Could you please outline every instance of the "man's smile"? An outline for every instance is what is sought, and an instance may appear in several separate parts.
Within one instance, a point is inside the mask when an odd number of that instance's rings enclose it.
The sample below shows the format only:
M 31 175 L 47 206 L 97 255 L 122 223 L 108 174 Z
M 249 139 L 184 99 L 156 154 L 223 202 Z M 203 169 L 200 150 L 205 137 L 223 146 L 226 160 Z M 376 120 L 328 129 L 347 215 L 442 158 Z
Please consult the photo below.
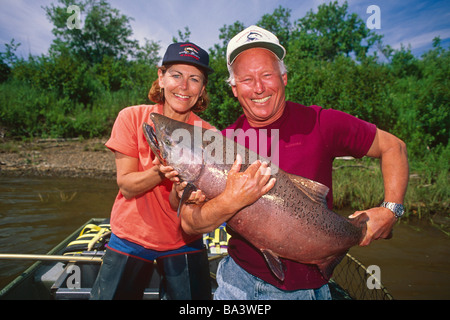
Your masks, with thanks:
M 251 99 L 252 102 L 259 103 L 264 103 L 268 101 L 272 96 L 271 95 L 264 98 L 258 99 Z

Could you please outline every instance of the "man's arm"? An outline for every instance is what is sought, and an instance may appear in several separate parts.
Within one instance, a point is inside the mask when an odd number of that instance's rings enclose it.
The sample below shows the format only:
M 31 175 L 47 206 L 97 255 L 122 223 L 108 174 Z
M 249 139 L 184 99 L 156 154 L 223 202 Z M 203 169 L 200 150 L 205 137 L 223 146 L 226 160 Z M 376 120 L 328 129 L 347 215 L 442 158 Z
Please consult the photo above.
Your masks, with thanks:
M 229 219 L 241 209 L 253 203 L 270 190 L 275 185 L 275 178 L 271 178 L 270 172 L 270 168 L 258 161 L 253 164 L 244 172 L 240 172 L 240 168 L 242 163 L 240 156 L 238 156 L 227 176 L 227 181 L 225 190 L 218 196 L 201 204 L 196 204 L 184 205 L 181 210 L 181 225 L 184 231 L 188 234 L 200 234 L 210 232 Z
M 384 185 L 384 201 L 402 204 L 405 196 L 409 178 L 409 169 L 406 144 L 403 141 L 391 134 L 383 130 L 377 129 L 375 138 L 366 156 L 380 159 L 381 168 Z M 389 209 L 381 207 L 378 207 L 363 211 L 357 211 L 349 217 L 353 218 L 365 211 L 369 217 L 367 224 L 367 232 L 365 237 L 360 244 L 362 246 L 370 244 L 373 240 L 389 238 L 396 220 L 395 216 Z

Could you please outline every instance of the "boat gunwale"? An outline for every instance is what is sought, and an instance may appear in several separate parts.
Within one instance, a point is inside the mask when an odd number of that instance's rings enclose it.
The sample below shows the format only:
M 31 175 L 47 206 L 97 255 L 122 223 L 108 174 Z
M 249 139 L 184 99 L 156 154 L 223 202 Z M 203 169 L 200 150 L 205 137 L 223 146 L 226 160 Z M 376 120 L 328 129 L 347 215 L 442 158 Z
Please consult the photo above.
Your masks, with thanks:
M 34 263 L 23 272 L 19 275 L 3 288 L 0 291 L 0 300 L 3 299 L 17 287 L 18 287 L 25 281 L 30 277 L 34 276 L 40 267 L 45 264 L 54 263 L 50 261 L 38 261 Z M 70 242 L 77 237 L 86 225 L 93 223 L 100 223 L 106 219 L 104 218 L 92 218 L 86 222 L 49 251 L 46 255 L 55 255 L 63 251 Z

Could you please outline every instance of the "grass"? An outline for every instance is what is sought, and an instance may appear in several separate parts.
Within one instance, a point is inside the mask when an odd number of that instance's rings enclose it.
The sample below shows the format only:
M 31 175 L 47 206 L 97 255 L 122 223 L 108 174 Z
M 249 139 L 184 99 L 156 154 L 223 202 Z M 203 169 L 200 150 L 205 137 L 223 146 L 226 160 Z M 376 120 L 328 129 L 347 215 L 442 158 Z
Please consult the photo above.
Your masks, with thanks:
M 431 220 L 438 216 L 448 222 L 450 217 L 449 201 L 450 195 L 450 178 L 448 161 L 444 152 L 442 157 L 435 159 L 435 163 L 426 165 L 424 163 L 410 164 L 410 178 L 407 191 L 405 198 L 406 217 L 414 217 Z M 348 208 L 356 210 L 362 210 L 377 206 L 383 201 L 384 191 L 382 176 L 378 161 L 371 159 L 365 159 L 361 160 L 336 160 L 334 164 L 333 179 L 333 185 L 334 205 L 336 209 Z
M 58 193 L 59 194 L 51 193 L 38 193 L 38 197 L 39 197 L 41 203 L 47 203 L 51 202 L 62 203 L 68 203 L 72 202 L 77 195 L 77 192 L 74 192 L 70 193 L 57 189 Z
M 333 190 L 334 206 L 338 209 L 349 208 L 357 210 L 378 206 L 383 200 L 383 182 L 380 169 L 375 162 L 370 162 L 358 160 L 336 160 L 334 164 L 333 177 Z
M 0 153 L 19 153 L 20 150 L 17 144 L 18 143 L 12 142 L 6 142 L 0 144 Z

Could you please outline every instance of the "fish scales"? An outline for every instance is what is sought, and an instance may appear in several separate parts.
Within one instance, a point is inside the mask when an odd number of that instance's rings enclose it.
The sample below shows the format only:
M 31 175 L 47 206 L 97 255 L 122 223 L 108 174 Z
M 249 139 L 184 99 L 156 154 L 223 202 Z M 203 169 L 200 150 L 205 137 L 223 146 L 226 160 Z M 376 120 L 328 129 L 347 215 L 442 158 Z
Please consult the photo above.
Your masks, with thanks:
M 327 208 L 325 197 L 329 188 L 317 182 L 285 172 L 271 163 L 273 175 L 277 180 L 274 188 L 251 205 L 244 208 L 227 221 L 227 225 L 250 242 L 261 251 L 273 273 L 282 281 L 284 280 L 284 268 L 280 257 L 307 264 L 316 264 L 324 277 L 329 280 L 334 268 L 351 247 L 359 244 L 366 231 L 367 216 L 363 214 L 354 220 L 342 217 Z M 246 169 L 254 159 L 268 160 L 222 136 L 220 132 L 213 132 L 171 119 L 158 114 L 152 114 L 151 118 L 155 127 L 155 131 L 149 124 L 144 124 L 144 133 L 153 152 L 160 157 L 162 162 L 172 166 L 179 172 L 180 179 L 186 181 L 202 191 L 208 200 L 214 198 L 225 189 L 227 175 L 239 150 L 243 159 L 242 172 Z M 173 138 L 178 129 L 188 131 L 188 138 L 180 139 Z M 232 161 L 228 163 L 223 159 L 231 154 Z M 181 146 L 184 152 L 182 156 L 176 155 Z M 216 149 L 207 149 L 215 143 Z M 197 139 L 208 135 L 209 139 Z M 222 152 L 223 158 L 215 157 Z M 182 200 L 187 198 L 183 195 Z

